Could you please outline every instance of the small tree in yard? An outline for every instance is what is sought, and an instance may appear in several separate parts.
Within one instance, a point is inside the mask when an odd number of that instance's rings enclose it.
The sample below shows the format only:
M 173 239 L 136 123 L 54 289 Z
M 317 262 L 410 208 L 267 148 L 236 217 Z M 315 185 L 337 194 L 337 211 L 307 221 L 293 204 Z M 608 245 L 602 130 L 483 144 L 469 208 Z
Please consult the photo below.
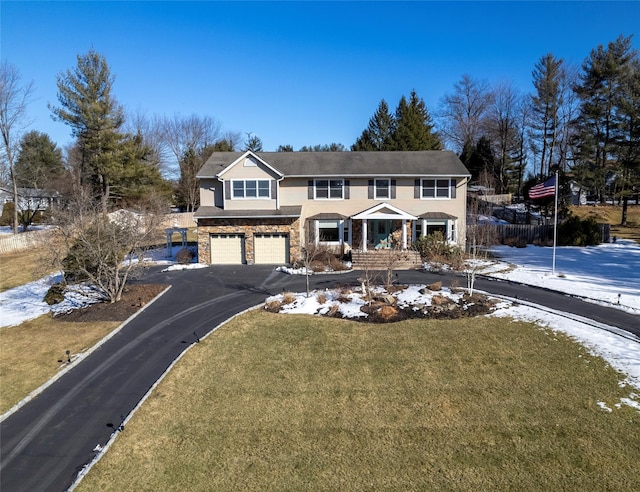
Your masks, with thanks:
M 467 278 L 467 287 L 469 295 L 473 295 L 474 284 L 478 273 L 487 266 L 483 263 L 489 258 L 489 247 L 498 243 L 497 238 L 497 233 L 494 227 L 478 223 L 478 214 L 476 208 L 476 213 L 467 217 L 467 244 L 468 252 L 465 261 L 459 262 L 459 267 L 465 274 Z
M 99 205 L 90 199 L 87 194 L 82 194 L 64 209 L 56 211 L 54 217 L 56 225 L 54 233 L 54 255 L 56 263 L 63 269 L 65 278 L 69 282 L 87 282 L 100 292 L 105 301 L 112 303 L 120 300 L 127 281 L 140 271 L 144 264 L 139 261 L 144 251 L 157 238 L 163 216 L 161 204 L 150 199 L 145 209 L 137 213 L 122 211 L 111 214 L 104 213 Z

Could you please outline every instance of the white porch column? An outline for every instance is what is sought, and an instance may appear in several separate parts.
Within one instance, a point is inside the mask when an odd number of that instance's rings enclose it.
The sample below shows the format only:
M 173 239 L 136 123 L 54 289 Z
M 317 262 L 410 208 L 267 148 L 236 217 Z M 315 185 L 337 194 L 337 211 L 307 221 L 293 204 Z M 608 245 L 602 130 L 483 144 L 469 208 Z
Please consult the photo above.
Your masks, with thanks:
M 402 236 L 401 234 L 402 240 L 402 249 L 405 250 L 407 249 L 407 240 L 406 223 L 406 219 L 402 219 L 402 231 L 401 229 Z
M 362 219 L 362 251 L 365 252 L 367 251 L 367 219 Z

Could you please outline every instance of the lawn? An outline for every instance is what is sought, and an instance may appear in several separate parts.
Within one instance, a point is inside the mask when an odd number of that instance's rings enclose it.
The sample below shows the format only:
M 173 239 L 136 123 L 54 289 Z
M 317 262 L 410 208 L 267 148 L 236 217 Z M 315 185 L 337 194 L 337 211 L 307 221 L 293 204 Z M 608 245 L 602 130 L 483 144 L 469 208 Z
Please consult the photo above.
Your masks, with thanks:
M 50 251 L 46 248 L 34 248 L 0 255 L 0 292 L 37 280 L 47 275 L 56 271 L 51 261 Z
M 4 413 L 34 390 L 51 378 L 65 366 L 67 349 L 74 356 L 91 347 L 118 326 L 122 322 L 114 321 L 102 321 L 87 323 L 57 321 L 48 314 L 26 322 L 18 326 L 0 328 L 0 414 Z
M 622 206 L 601 205 L 596 206 L 572 206 L 570 209 L 573 214 L 583 219 L 591 217 L 600 223 L 606 223 L 611 224 L 611 236 L 617 236 L 618 238 L 633 239 L 640 244 L 640 206 L 636 205 L 631 205 L 628 207 L 627 226 L 620 226 L 622 214 Z
M 257 311 L 237 318 L 194 347 L 164 379 L 119 436 L 113 446 L 77 489 L 125 491 L 152 490 L 226 491 L 239 490 L 639 490 L 640 412 L 627 406 L 614 407 L 630 391 L 619 384 L 623 377 L 576 343 L 556 333 L 521 322 L 486 317 L 452 321 L 414 320 L 391 324 L 369 324 L 300 315 L 281 315 Z M 597 402 L 603 402 L 614 411 L 604 411 Z

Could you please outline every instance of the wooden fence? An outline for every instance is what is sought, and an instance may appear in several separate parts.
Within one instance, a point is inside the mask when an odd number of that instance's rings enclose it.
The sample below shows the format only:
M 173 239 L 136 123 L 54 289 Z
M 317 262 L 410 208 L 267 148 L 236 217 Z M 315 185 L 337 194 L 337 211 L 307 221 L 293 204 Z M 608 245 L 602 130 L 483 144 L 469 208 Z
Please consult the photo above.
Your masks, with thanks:
M 29 249 L 29 248 L 42 246 L 51 233 L 45 229 L 44 230 L 30 231 L 16 235 L 10 234 L 0 235 L 0 254 L 2 254 Z M 168 214 L 162 225 L 163 228 L 179 227 L 184 228 L 192 228 L 196 226 L 193 216 L 193 212 L 189 213 L 182 213 Z
M 0 235 L 0 254 L 8 253 L 27 249 L 40 246 L 49 237 L 50 232 L 46 230 L 38 230 L 34 231 L 29 231 L 15 235 L 12 234 Z
M 538 225 L 516 224 L 500 224 L 496 225 L 490 224 L 488 225 L 469 225 L 467 228 L 467 237 L 471 236 L 476 232 L 474 228 L 482 228 L 478 237 L 491 238 L 492 242 L 496 242 L 502 244 L 513 242 L 523 242 L 527 244 L 547 244 L 553 240 L 553 224 Z M 600 229 L 601 237 L 601 243 L 606 243 L 610 241 L 610 224 L 598 224 Z

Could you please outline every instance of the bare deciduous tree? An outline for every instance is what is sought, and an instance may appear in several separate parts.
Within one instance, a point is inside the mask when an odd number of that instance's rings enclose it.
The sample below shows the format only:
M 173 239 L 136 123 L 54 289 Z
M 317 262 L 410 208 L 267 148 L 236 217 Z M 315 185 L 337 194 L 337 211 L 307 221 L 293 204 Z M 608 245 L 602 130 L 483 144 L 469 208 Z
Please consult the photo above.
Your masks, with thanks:
M 441 121 L 440 129 L 445 138 L 460 152 L 467 145 L 474 145 L 481 134 L 482 125 L 488 108 L 492 101 L 493 95 L 488 82 L 475 80 L 469 74 L 464 74 L 459 82 L 454 85 L 454 93 L 446 94 L 442 99 L 438 116 Z
M 8 168 L 13 190 L 14 209 L 13 216 L 13 232 L 18 234 L 18 201 L 17 180 L 14 166 L 16 156 L 22 133 L 28 124 L 26 120 L 26 110 L 34 89 L 33 82 L 23 84 L 21 74 L 15 66 L 4 61 L 0 67 L 0 132 L 2 136 L 2 158 Z
M 166 210 L 163 205 L 164 201 L 150 197 L 143 208 L 135 212 L 121 211 L 110 214 L 104 213 L 99 205 L 86 192 L 76 194 L 70 203 L 54 212 L 56 226 L 53 232 L 53 240 L 49 242 L 53 245 L 54 262 L 63 270 L 67 280 L 88 282 L 101 293 L 105 301 L 112 303 L 120 300 L 127 281 L 143 268 L 142 255 L 145 249 L 157 240 Z
M 206 150 L 222 138 L 221 127 L 220 123 L 208 116 L 201 117 L 194 114 L 185 117 L 175 114 L 172 119 L 166 117 L 160 121 L 160 132 L 163 143 L 167 147 L 178 166 L 179 173 L 178 184 L 178 192 L 187 210 L 195 210 L 198 204 L 199 196 L 198 182 L 196 176 L 208 156 Z

